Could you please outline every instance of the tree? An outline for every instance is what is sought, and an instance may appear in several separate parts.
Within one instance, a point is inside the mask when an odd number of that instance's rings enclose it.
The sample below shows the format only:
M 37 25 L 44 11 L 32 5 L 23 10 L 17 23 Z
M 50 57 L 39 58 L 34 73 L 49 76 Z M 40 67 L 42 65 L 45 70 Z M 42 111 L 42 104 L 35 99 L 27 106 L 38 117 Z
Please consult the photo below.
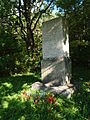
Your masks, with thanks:
M 62 15 L 67 19 L 69 28 L 69 35 L 71 50 L 71 56 L 74 61 L 75 59 L 74 63 L 75 62 L 80 64 L 81 63 L 88 64 L 86 63 L 90 62 L 90 56 L 89 58 L 90 51 L 89 53 L 90 49 L 89 43 L 90 41 L 90 26 L 89 28 L 90 20 L 90 0 L 65 0 L 67 1 L 63 0 L 56 0 L 56 4 L 59 10 L 59 15 L 60 15 L 64 14 Z
M 28 54 L 31 52 L 33 56 L 34 45 L 35 43 L 34 36 L 34 30 L 35 30 L 38 23 L 43 13 L 44 14 L 45 14 L 49 12 L 50 11 L 50 7 L 53 2 L 53 0 L 11 0 L 7 2 L 3 0 L 1 0 L 1 8 L 2 18 L 4 18 L 8 16 L 9 20 L 8 21 L 9 24 L 8 25 L 12 27 L 13 26 L 14 28 L 16 33 L 18 33 L 25 42 L 26 43 L 26 47 Z M 5 9 L 3 13 L 2 11 L 3 7 Z M 7 14 L 2 14 L 5 13 L 6 13 L 7 11 Z M 9 11 L 11 12 L 8 12 Z
M 88 0 L 84 0 L 83 3 L 83 7 L 85 19 L 86 29 L 87 27 L 87 35 L 89 40 L 90 36 L 90 1 Z
M 10 1 L 1 0 L 0 3 L 0 43 L 0 75 L 3 76 L 7 74 L 8 75 L 16 73 L 21 73 L 29 71 L 40 71 L 40 62 L 42 54 L 41 53 L 41 45 L 42 41 L 41 36 L 41 24 L 44 18 L 48 18 L 48 17 L 52 11 L 51 7 L 53 3 L 52 0 L 47 1 L 45 0 L 8 0 Z M 28 56 L 27 54 L 28 51 Z M 32 57 L 31 55 L 32 53 Z
M 33 55 L 34 46 L 35 42 L 34 37 L 34 32 L 39 21 L 42 15 L 42 14 L 46 13 L 53 2 L 53 0 L 46 1 L 44 0 L 16 0 L 13 5 L 12 8 L 12 14 L 14 17 L 15 18 L 13 22 L 14 22 L 15 26 L 15 29 L 25 42 L 26 43 L 26 47 L 28 54 L 31 53 L 32 53 L 32 57 Z M 21 30 L 18 30 L 19 29 Z
M 68 22 L 69 27 L 70 39 L 70 40 L 81 39 L 82 37 L 83 31 L 84 27 L 83 29 L 84 25 L 84 20 L 83 22 L 84 18 L 83 5 L 82 4 L 83 0 L 73 0 L 75 1 L 71 0 L 66 0 L 68 1 L 60 0 L 56 0 L 56 2 L 57 6 L 62 14 L 63 11 L 63 14 L 66 18 Z

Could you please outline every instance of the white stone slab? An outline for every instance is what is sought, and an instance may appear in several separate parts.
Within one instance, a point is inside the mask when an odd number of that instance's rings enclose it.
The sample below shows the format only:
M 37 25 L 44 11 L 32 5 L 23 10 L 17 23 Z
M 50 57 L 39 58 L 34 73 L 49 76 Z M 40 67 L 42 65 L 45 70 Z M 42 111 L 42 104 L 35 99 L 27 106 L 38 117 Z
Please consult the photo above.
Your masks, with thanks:
M 42 43 L 43 59 L 52 58 L 56 58 L 64 56 L 66 53 L 68 57 L 69 55 L 69 46 L 68 35 L 68 31 L 66 26 L 66 22 L 60 17 L 61 18 L 56 18 L 54 19 L 43 23 L 42 30 L 42 35 L 43 39 Z

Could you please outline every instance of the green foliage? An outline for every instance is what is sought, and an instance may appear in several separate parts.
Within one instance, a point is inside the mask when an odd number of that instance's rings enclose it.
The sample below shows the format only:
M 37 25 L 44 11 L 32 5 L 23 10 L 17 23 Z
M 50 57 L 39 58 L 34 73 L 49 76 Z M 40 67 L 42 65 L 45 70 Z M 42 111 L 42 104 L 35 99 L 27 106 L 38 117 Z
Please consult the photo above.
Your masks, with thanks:
M 4 28 L 2 28 L 0 32 L 0 43 L 1 41 L 0 48 L 0 76 L 4 76 L 11 75 L 17 73 L 24 73 L 29 71 L 33 71 L 36 70 L 36 72 L 40 72 L 40 62 L 42 54 L 41 53 L 41 35 L 37 34 L 35 36 L 35 47 L 33 55 L 33 59 L 32 56 L 28 56 L 27 53 L 26 49 L 25 44 L 22 39 L 20 39 L 19 35 L 15 34 L 13 34 L 11 30 L 6 30 L 6 32 Z
M 90 110 L 89 106 L 90 96 L 89 97 L 90 91 L 90 79 L 89 81 L 90 75 L 90 70 L 88 70 L 84 68 L 74 67 L 73 70 L 73 76 L 72 81 L 75 85 L 78 88 L 70 99 L 67 99 L 66 97 L 59 95 L 55 95 L 54 97 L 56 101 L 56 103 L 48 110 L 47 108 L 49 107 L 45 101 L 48 99 L 44 98 L 45 97 L 39 98 L 40 99 L 38 108 L 37 104 L 33 104 L 33 100 L 31 97 L 30 100 L 24 100 L 20 99 L 23 98 L 22 95 L 22 91 L 26 91 L 30 89 L 32 83 L 39 80 L 40 82 L 40 76 L 38 75 L 33 74 L 25 75 L 21 75 L 12 77 L 8 77 L 0 78 L 0 104 L 1 102 L 0 109 L 0 119 L 3 120 L 9 119 L 10 120 L 50 120 L 86 120 L 90 118 Z M 35 100 L 38 100 L 38 96 L 37 98 L 36 96 Z M 36 94 L 39 95 L 39 92 Z
M 73 98 L 75 102 L 78 107 L 80 112 L 82 116 L 82 119 L 86 119 L 84 118 L 86 115 L 86 118 L 90 119 L 90 110 L 89 106 L 90 96 L 90 78 L 89 80 L 90 76 L 90 69 L 88 69 L 84 67 L 80 67 L 82 66 L 78 67 L 73 67 L 73 71 L 72 69 L 73 74 L 72 81 L 76 86 L 77 90 L 75 95 L 74 93 L 72 100 Z
M 74 0 L 76 1 L 70 0 L 56 0 L 56 4 L 59 10 L 60 10 L 58 15 L 62 16 L 62 15 L 66 18 L 68 22 L 69 32 L 70 48 L 71 54 L 71 58 L 73 62 L 74 63 L 79 64 L 86 65 L 86 66 L 90 64 L 90 56 L 89 58 L 90 51 L 89 53 L 90 49 L 90 30 L 89 28 L 90 24 L 89 26 L 90 20 L 89 16 L 90 8 L 90 1 L 88 0 Z
M 83 3 L 83 0 L 77 0 L 79 1 L 75 0 L 76 1 L 70 0 L 65 1 L 63 0 L 56 0 L 56 4 L 57 6 L 61 11 L 60 15 L 61 14 L 63 14 L 66 18 L 68 22 L 69 30 L 70 41 L 77 40 L 81 40 L 86 39 L 84 40 L 89 40 L 87 36 L 88 34 L 88 28 L 87 23 L 88 25 L 88 19 L 86 10 L 85 6 L 86 8 L 85 4 L 86 4 L 85 0 Z
M 90 67 L 90 55 L 89 57 L 90 53 L 90 42 L 88 41 L 83 40 L 80 42 L 77 41 L 79 40 L 74 40 L 76 41 L 71 41 L 70 44 L 70 53 L 72 62 L 74 65 L 78 65 L 76 64 L 83 66 Z
M 22 45 L 23 47 L 23 43 L 20 42 L 23 42 L 19 40 L 21 39 L 17 38 L 18 37 L 14 34 L 13 34 L 11 30 L 7 30 L 6 28 L 6 30 L 3 28 L 1 28 L 0 33 L 0 44 L 1 42 L 0 47 L 0 76 L 5 76 L 15 74 L 13 73 L 24 72 L 26 69 L 24 64 L 24 60 L 25 61 L 23 57 L 24 57 L 23 50 Z
M 11 1 L 13 0 L 7 1 L 1 0 L 0 3 L 0 43 L 0 76 L 4 76 L 11 75 L 17 73 L 34 72 L 34 71 L 39 72 L 40 72 L 40 68 L 41 64 L 40 62 L 42 57 L 41 48 L 42 41 L 41 28 L 42 23 L 44 18 L 46 18 L 48 18 L 50 14 L 52 11 L 52 9 L 49 9 L 50 6 L 52 2 L 51 0 L 49 1 L 42 1 L 38 0 L 38 1 L 29 2 L 29 0 L 25 1 L 19 0 Z M 45 13 L 47 16 L 45 17 Z

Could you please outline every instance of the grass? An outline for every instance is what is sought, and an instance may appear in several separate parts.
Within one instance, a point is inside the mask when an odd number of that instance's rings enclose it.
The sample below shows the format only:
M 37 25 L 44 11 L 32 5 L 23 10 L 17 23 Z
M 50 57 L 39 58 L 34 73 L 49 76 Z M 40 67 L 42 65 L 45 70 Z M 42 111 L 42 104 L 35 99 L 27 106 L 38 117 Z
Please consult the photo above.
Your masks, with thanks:
M 26 90 L 30 88 L 32 83 L 36 81 L 40 81 L 40 76 L 35 74 L 16 76 L 10 77 L 6 77 L 0 78 L 0 119 L 3 120 L 89 120 L 90 118 L 90 103 L 89 105 L 90 97 L 90 70 L 80 67 L 72 67 L 74 68 L 72 71 L 73 75 L 72 76 L 72 80 L 71 82 L 75 85 L 77 89 L 70 99 L 67 99 L 66 97 L 59 95 L 55 95 L 55 97 L 57 104 L 53 105 L 49 111 L 45 107 L 46 102 L 45 104 L 42 99 L 40 105 L 40 109 L 35 107 L 35 106 L 32 101 L 23 101 L 18 99 L 18 96 L 20 96 L 22 90 Z

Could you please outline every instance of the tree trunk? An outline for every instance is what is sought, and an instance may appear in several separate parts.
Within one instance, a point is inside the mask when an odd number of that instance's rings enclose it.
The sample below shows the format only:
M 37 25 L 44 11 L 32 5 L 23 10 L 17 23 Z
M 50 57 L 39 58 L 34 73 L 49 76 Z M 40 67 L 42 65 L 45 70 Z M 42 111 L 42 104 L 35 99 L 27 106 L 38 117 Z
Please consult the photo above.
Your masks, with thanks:
M 33 58 L 33 54 L 34 44 L 34 39 L 33 30 L 32 32 L 31 27 L 29 23 L 27 21 L 27 41 L 26 42 L 28 55 L 29 54 L 31 53 L 32 55 Z

